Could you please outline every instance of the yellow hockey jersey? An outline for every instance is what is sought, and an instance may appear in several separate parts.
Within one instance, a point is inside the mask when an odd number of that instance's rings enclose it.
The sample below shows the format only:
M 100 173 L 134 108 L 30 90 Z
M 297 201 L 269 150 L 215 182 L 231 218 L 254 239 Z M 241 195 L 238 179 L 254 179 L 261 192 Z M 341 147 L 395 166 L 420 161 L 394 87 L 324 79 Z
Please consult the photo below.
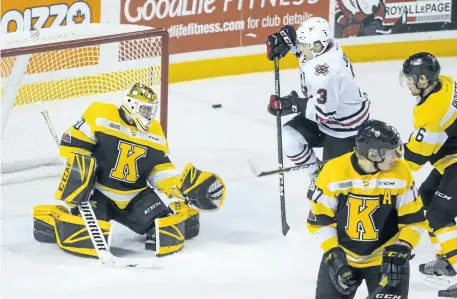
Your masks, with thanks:
M 412 173 L 404 160 L 397 160 L 389 171 L 366 174 L 359 166 L 354 151 L 331 160 L 326 163 L 316 181 L 316 190 L 313 195 L 307 222 L 308 229 L 320 240 L 322 249 L 326 252 L 331 249 L 340 246 L 346 253 L 348 262 L 351 266 L 360 268 L 380 265 L 382 261 L 382 252 L 385 247 L 399 240 L 409 243 L 414 248 L 419 242 L 421 233 L 427 226 L 421 199 L 417 195 Z
M 457 163 L 457 84 L 450 76 L 439 76 L 439 83 L 435 88 L 430 95 L 418 102 L 414 108 L 414 131 L 411 135 L 408 142 L 405 147 L 405 159 L 408 160 L 412 170 L 415 171 L 419 170 L 424 163 L 429 162 L 442 174 L 447 167 L 452 164 Z
M 160 191 L 168 195 L 172 186 L 178 182 L 179 175 L 168 157 L 168 143 L 159 122 L 153 121 L 147 133 L 139 132 L 135 126 L 129 124 L 118 106 L 106 103 L 94 102 L 86 110 L 80 120 L 63 134 L 60 145 L 60 155 L 65 158 L 71 151 L 95 157 L 97 165 L 97 180 L 95 188 L 111 199 L 122 209 L 126 207 L 129 201 L 141 191 L 148 187 L 148 183 Z

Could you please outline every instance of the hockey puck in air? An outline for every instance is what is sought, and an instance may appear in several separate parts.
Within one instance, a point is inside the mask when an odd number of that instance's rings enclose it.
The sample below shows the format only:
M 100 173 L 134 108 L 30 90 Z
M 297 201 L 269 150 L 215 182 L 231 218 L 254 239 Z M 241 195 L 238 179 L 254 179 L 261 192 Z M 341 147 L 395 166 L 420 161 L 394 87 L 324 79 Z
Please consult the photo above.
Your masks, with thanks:
M 220 108 L 223 106 L 220 104 L 214 104 L 213 103 L 212 108 Z

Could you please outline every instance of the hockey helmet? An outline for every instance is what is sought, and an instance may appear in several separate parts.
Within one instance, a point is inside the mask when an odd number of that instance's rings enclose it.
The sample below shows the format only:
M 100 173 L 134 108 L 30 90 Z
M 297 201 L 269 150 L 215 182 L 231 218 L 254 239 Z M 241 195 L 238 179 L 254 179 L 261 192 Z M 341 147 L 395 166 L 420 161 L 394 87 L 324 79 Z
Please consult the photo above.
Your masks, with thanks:
M 317 53 L 312 50 L 313 58 L 323 53 L 327 48 L 332 38 L 332 32 L 331 28 L 329 24 L 325 19 L 318 17 L 314 17 L 308 19 L 302 23 L 296 31 L 297 33 L 297 40 L 299 43 L 299 50 L 302 52 L 308 49 L 314 49 L 314 45 L 318 44 L 322 45 L 321 51 Z
M 427 79 L 429 84 L 437 80 L 441 70 L 440 65 L 437 59 L 432 54 L 425 52 L 421 52 L 413 55 L 406 59 L 403 65 L 402 71 L 400 74 L 400 84 L 403 86 L 407 86 L 410 81 L 415 84 L 418 83 L 420 75 L 424 75 Z
M 157 112 L 158 106 L 158 102 L 156 93 L 149 87 L 140 83 L 136 83 L 129 88 L 126 92 L 122 102 L 122 108 L 126 113 L 135 123 L 139 131 L 143 132 L 147 132 L 151 123 L 154 119 Z
M 403 154 L 403 148 L 400 136 L 397 130 L 393 127 L 382 121 L 372 119 L 364 123 L 360 129 L 356 137 L 356 152 L 361 156 L 374 163 L 381 163 L 388 159 L 395 160 L 393 159 L 401 158 Z

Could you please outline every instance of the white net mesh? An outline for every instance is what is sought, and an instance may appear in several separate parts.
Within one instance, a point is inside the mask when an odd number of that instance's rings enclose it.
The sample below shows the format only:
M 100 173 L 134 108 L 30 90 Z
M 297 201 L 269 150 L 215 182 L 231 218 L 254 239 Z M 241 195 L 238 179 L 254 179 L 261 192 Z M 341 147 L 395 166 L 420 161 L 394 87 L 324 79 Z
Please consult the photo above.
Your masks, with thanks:
M 161 105 L 160 109 L 166 109 L 166 99 L 160 99 L 162 81 L 161 74 L 162 38 L 159 34 L 144 38 L 135 38 L 118 42 L 115 37 L 110 43 L 82 46 L 31 54 L 22 78 L 11 74 L 17 62 L 27 58 L 26 56 L 0 58 L 2 118 L 8 116 L 6 128 L 2 128 L 1 163 L 2 183 L 9 182 L 18 172 L 48 165 L 61 165 L 56 146 L 40 112 L 47 109 L 59 137 L 67 128 L 75 123 L 89 104 L 94 101 L 101 101 L 119 104 L 126 89 L 134 83 L 139 82 L 149 85 L 157 92 Z M 77 40 L 90 41 L 91 38 L 123 33 L 133 36 L 133 32 L 151 29 L 147 27 L 124 25 L 90 24 L 47 29 L 31 32 L 9 33 L 0 36 L 2 50 Z M 14 106 L 10 111 L 5 107 L 8 101 L 6 89 L 20 82 L 20 89 L 14 99 Z M 55 170 L 48 172 L 40 172 L 44 175 L 55 175 Z

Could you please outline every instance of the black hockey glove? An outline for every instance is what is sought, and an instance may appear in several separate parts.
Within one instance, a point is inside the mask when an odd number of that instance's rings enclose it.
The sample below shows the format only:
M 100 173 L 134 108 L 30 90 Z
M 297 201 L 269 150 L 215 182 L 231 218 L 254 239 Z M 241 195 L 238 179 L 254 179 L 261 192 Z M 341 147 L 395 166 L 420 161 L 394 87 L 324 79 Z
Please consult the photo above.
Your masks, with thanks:
M 355 292 L 357 288 L 357 282 L 354 280 L 352 280 L 353 274 L 351 269 L 347 262 L 344 251 L 338 247 L 330 250 L 324 254 L 324 262 L 328 269 L 330 277 L 335 287 L 341 294 L 345 295 L 349 295 Z
M 290 50 L 292 46 L 295 46 L 297 35 L 296 37 L 296 32 L 294 28 L 289 25 L 284 26 L 279 32 L 268 36 L 266 44 L 267 44 L 267 56 L 269 60 L 273 60 L 276 58 L 281 58 L 285 56 Z
M 411 249 L 408 245 L 396 244 L 385 247 L 383 254 L 383 260 L 381 270 L 382 275 L 386 275 L 389 281 L 388 284 L 390 286 L 396 286 L 401 281 L 409 276 L 409 265 L 408 263 L 411 258 Z
M 267 108 L 269 113 L 275 116 L 279 110 L 281 116 L 289 115 L 295 113 L 305 112 L 308 100 L 308 98 L 300 98 L 296 92 L 292 91 L 289 95 L 279 98 L 275 95 L 270 95 L 270 102 Z

